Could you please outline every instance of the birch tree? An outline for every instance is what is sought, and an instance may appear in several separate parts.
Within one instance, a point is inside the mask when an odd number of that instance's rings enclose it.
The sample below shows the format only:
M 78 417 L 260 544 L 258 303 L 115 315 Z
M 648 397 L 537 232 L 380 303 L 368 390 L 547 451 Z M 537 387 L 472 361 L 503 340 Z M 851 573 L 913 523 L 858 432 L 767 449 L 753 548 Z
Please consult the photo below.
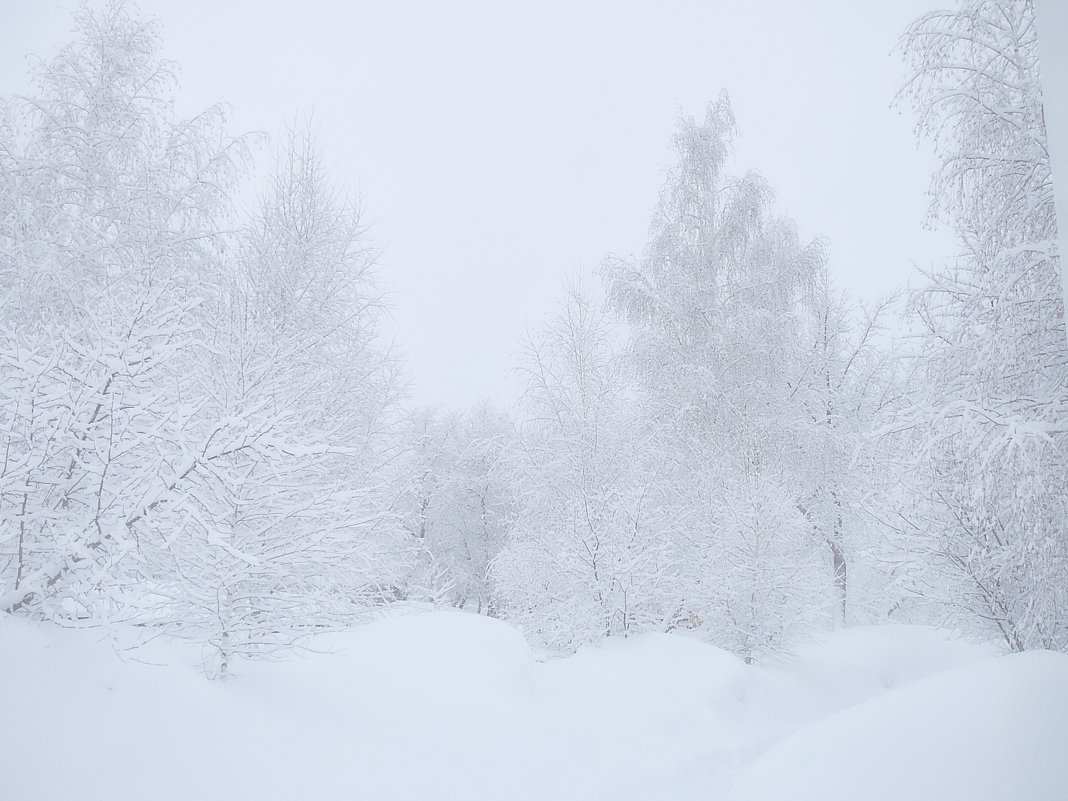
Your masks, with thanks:
M 725 171 L 734 133 L 734 118 L 726 94 L 709 107 L 703 122 L 681 119 L 674 143 L 678 161 L 669 172 L 653 215 L 650 241 L 639 259 L 608 259 L 604 267 L 611 301 L 633 327 L 631 357 L 656 417 L 669 423 L 659 449 L 677 456 L 671 483 L 683 489 L 687 513 L 686 538 L 679 544 L 687 566 L 682 583 L 688 593 L 687 606 L 711 639 L 748 657 L 776 647 L 792 630 L 822 613 L 830 586 L 820 579 L 815 537 L 802 534 L 809 525 L 800 508 L 800 491 L 790 469 L 790 455 L 802 407 L 793 396 L 803 374 L 803 306 L 825 257 L 821 242 L 802 243 L 793 222 L 773 210 L 773 191 L 755 172 L 734 178 Z
M 118 1 L 96 10 L 83 6 L 75 15 L 76 39 L 35 71 L 36 96 L 5 101 L 0 137 L 0 287 L 0 351 L 5 378 L 0 399 L 0 449 L 6 456 L 0 479 L 0 571 L 4 587 L 2 608 L 65 617 L 106 617 L 122 607 L 128 590 L 146 581 L 135 556 L 145 532 L 143 510 L 160 502 L 182 477 L 181 447 L 197 405 L 175 391 L 184 372 L 193 365 L 200 338 L 194 311 L 213 290 L 218 272 L 215 245 L 244 148 L 226 134 L 224 110 L 215 107 L 190 120 L 177 120 L 173 108 L 175 66 L 159 57 L 158 28 Z
M 933 12 L 918 19 L 905 34 L 900 47 L 911 72 L 903 97 L 919 112 L 919 134 L 932 138 L 942 160 L 931 184 L 931 216 L 956 230 L 962 250 L 955 263 L 926 275 L 927 284 L 913 296 L 914 320 L 921 337 L 919 361 L 925 387 L 899 430 L 909 430 L 921 449 L 917 464 L 925 477 L 917 515 L 917 543 L 940 568 L 946 591 L 942 600 L 957 618 L 1000 636 L 1011 649 L 1068 647 L 1068 539 L 1065 477 L 1068 473 L 1068 371 L 1051 177 L 1044 125 L 1033 8 L 1029 0 L 966 0 L 954 10 Z
M 788 457 L 799 486 L 798 505 L 818 540 L 823 544 L 836 598 L 831 620 L 838 626 L 881 619 L 894 602 L 888 588 L 896 572 L 884 566 L 885 543 L 892 531 L 886 524 L 893 481 L 886 468 L 888 462 L 871 433 L 899 408 L 900 392 L 894 368 L 894 354 L 886 340 L 884 322 L 892 305 L 891 297 L 865 308 L 834 288 L 828 266 L 821 265 L 806 303 L 801 336 L 805 351 L 803 369 L 792 390 L 797 404 L 792 453 Z
M 519 441 L 511 481 L 517 508 L 506 546 L 493 565 L 497 598 L 504 616 L 522 626 L 533 639 L 555 649 L 570 650 L 605 637 L 668 628 L 676 608 L 676 568 L 670 545 L 672 522 L 659 495 L 666 489 L 658 479 L 660 458 L 649 447 L 652 441 L 648 424 L 628 414 L 627 387 L 621 361 L 612 346 L 610 322 L 581 289 L 570 287 L 559 311 L 531 341 L 525 364 L 527 379 Z
M 490 566 L 502 548 L 513 514 L 511 495 L 506 464 L 515 441 L 513 423 L 508 416 L 482 403 L 462 413 L 441 414 L 429 409 L 419 412 L 411 422 L 409 450 L 406 461 L 408 488 L 402 501 L 404 524 L 421 557 L 421 575 L 413 579 L 413 589 L 423 590 L 432 598 L 480 613 L 495 614 Z
M 211 646 L 210 670 L 225 678 L 236 654 L 253 655 L 291 643 L 310 631 L 349 622 L 359 609 L 378 602 L 403 572 L 400 526 L 392 510 L 395 494 L 385 482 L 385 467 L 390 457 L 393 408 L 398 396 L 395 363 L 376 332 L 383 301 L 374 278 L 376 254 L 354 204 L 341 198 L 332 188 L 310 133 L 292 129 L 256 215 L 240 233 L 232 258 L 227 286 L 205 309 L 204 325 L 211 335 L 204 349 L 205 361 L 191 389 L 204 400 L 199 422 L 202 437 L 214 442 L 211 454 L 189 478 L 182 502 L 154 513 L 171 534 L 153 554 L 165 585 L 159 590 L 170 628 Z

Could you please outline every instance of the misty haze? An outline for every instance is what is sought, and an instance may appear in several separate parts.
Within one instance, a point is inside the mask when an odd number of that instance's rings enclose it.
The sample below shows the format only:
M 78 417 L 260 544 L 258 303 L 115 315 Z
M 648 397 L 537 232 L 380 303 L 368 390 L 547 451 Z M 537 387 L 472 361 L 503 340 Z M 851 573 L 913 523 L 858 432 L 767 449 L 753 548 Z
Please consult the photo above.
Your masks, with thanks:
M 327 3 L 90 0 L 59 5 L 0 4 L 0 711 L 0 799 L 697 799 L 733 801 L 1064 801 L 1068 792 L 1068 348 L 1056 212 L 1068 206 L 1068 11 L 1053 0 L 961 0 L 945 11 L 916 0 L 883 4 L 679 1 L 661 4 Z

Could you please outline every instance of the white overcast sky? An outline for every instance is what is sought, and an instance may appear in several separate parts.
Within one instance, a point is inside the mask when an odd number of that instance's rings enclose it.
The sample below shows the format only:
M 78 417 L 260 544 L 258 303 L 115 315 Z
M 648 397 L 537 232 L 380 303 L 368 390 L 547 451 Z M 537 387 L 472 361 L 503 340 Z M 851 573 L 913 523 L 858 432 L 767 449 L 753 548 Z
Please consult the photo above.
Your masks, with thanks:
M 776 187 L 781 208 L 796 219 L 804 236 L 827 236 L 839 285 L 866 300 L 908 282 L 916 265 L 931 265 L 953 249 L 948 236 L 924 230 L 925 192 L 934 161 L 928 149 L 917 147 L 908 112 L 889 108 L 905 72 L 891 51 L 905 26 L 939 0 L 684 1 L 636 2 L 479 1 L 275 2 L 264 0 L 143 0 L 138 6 L 163 22 L 164 54 L 183 65 L 179 107 L 187 114 L 218 101 L 232 103 L 234 131 L 261 130 L 278 135 L 294 116 L 311 114 L 338 184 L 360 194 L 376 242 L 384 248 L 380 277 L 392 293 L 394 335 L 413 379 L 414 400 L 460 407 L 482 398 L 507 404 L 517 392 L 514 367 L 523 336 L 550 312 L 568 273 L 594 270 L 605 253 L 637 254 L 645 240 L 649 216 L 671 156 L 670 141 L 679 113 L 700 117 L 722 88 L 729 90 L 740 130 L 736 169 L 756 168 Z M 47 56 L 69 39 L 71 2 L 0 0 L 0 94 L 26 92 L 26 53 Z

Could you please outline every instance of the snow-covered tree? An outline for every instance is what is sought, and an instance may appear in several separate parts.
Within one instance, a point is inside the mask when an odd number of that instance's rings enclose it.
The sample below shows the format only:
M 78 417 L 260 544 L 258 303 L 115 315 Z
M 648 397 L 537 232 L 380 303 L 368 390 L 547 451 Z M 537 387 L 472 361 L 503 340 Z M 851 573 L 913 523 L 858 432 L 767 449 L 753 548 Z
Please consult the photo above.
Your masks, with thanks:
M 772 647 L 791 629 L 826 604 L 829 586 L 820 586 L 815 537 L 798 535 L 806 526 L 790 458 L 802 409 L 796 395 L 807 360 L 803 342 L 805 305 L 825 258 L 821 243 L 802 244 L 793 221 L 773 211 L 773 192 L 765 180 L 752 172 L 736 178 L 725 173 L 735 122 L 726 94 L 709 107 L 703 124 L 684 118 L 674 139 L 678 162 L 670 171 L 653 216 L 650 240 L 640 260 L 608 259 L 604 265 L 611 300 L 632 326 L 631 358 L 649 400 L 650 413 L 667 424 L 658 448 L 676 457 L 670 482 L 684 493 L 687 512 L 686 565 L 687 604 L 712 639 L 747 655 Z M 745 598 L 775 599 L 742 608 L 737 594 Z
M 214 108 L 188 121 L 177 119 L 173 111 L 174 65 L 160 59 L 157 28 L 119 1 L 98 9 L 83 7 L 75 14 L 77 38 L 36 70 L 36 96 L 5 101 L 0 130 L 0 348 L 4 374 L 0 399 L 0 450 L 7 455 L 0 480 L 0 562 L 4 608 L 65 616 L 108 616 L 125 603 L 128 588 L 146 581 L 137 560 L 144 510 L 160 501 L 181 478 L 181 448 L 197 403 L 176 391 L 184 372 L 192 370 L 201 338 L 195 311 L 214 291 L 218 270 L 215 247 L 243 146 L 225 133 L 223 110 Z
M 541 332 L 533 336 L 525 362 L 527 381 L 519 443 L 511 473 L 517 511 L 505 548 L 492 567 L 502 614 L 522 626 L 532 638 L 554 649 L 570 649 L 610 636 L 669 627 L 677 605 L 674 566 L 669 543 L 671 525 L 661 498 L 666 486 L 657 480 L 660 460 L 651 449 L 650 425 L 630 414 L 624 368 L 612 345 L 612 326 L 586 293 L 574 286 L 568 289 L 562 307 Z
M 308 631 L 348 621 L 359 606 L 375 602 L 402 572 L 399 524 L 392 512 L 395 493 L 384 482 L 384 468 L 389 458 L 391 415 L 398 393 L 394 362 L 375 332 L 382 303 L 373 272 L 376 256 L 354 205 L 340 199 L 331 187 L 310 134 L 293 129 L 257 215 L 239 234 L 224 291 L 204 307 L 203 327 L 210 333 L 198 377 L 186 387 L 201 399 L 199 438 L 212 441 L 210 455 L 188 476 L 182 501 L 147 516 L 169 531 L 154 554 L 171 628 L 206 641 L 217 650 L 215 667 L 224 677 L 234 653 L 251 653 L 290 642 Z
M 802 341 L 806 352 L 802 371 L 793 390 L 801 414 L 794 426 L 791 469 L 799 485 L 798 504 L 816 537 L 823 543 L 837 599 L 833 617 L 837 626 L 883 618 L 895 601 L 887 586 L 896 577 L 883 556 L 893 529 L 886 526 L 894 481 L 887 469 L 884 446 L 870 436 L 898 408 L 899 396 L 892 353 L 882 324 L 892 303 L 889 298 L 867 309 L 835 289 L 827 265 L 822 265 L 807 302 Z
M 1030 0 L 965 0 L 956 10 L 927 13 L 907 29 L 901 48 L 912 75 L 904 93 L 919 113 L 919 133 L 932 138 L 942 159 L 931 186 L 931 216 L 955 228 L 963 250 L 953 265 L 927 274 L 927 284 L 911 299 L 920 336 L 918 366 L 923 379 L 913 407 L 898 425 L 919 447 L 920 503 L 913 513 L 917 542 L 940 572 L 925 584 L 965 621 L 979 621 L 986 631 L 1000 635 L 1010 648 L 1068 647 L 1068 433 L 1068 365 L 1056 243 L 1057 230 L 1043 116 L 1034 14 Z
M 120 1 L 98 9 L 83 7 L 76 15 L 77 39 L 38 69 L 36 98 L 6 101 L 0 111 L 0 532 L 1 608 L 56 617 L 101 620 L 117 615 L 200 639 L 214 649 L 211 669 L 225 675 L 233 656 L 292 641 L 305 631 L 344 620 L 406 574 L 395 495 L 385 468 L 393 458 L 392 409 L 398 395 L 395 364 L 376 332 L 382 302 L 373 271 L 376 256 L 354 205 L 335 196 L 309 135 L 293 132 L 257 214 L 235 233 L 230 199 L 246 148 L 226 134 L 224 113 L 216 107 L 189 121 L 178 120 L 173 111 L 174 65 L 160 59 L 157 28 Z
M 494 614 L 489 566 L 502 547 L 512 513 L 505 463 L 514 439 L 513 425 L 508 416 L 482 403 L 463 413 L 440 414 L 430 410 L 422 410 L 411 419 L 407 458 L 403 462 L 407 470 L 408 488 L 401 505 L 405 528 L 420 553 L 420 577 L 413 578 L 413 590 L 426 592 L 433 598 L 481 613 Z

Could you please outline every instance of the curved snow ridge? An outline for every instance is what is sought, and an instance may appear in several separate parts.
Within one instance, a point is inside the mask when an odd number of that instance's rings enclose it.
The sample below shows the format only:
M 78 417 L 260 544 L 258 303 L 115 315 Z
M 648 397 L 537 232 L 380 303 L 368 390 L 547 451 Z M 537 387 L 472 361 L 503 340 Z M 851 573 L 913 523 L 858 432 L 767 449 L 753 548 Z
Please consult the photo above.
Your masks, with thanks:
M 1028 665 L 1028 658 L 994 659 L 982 648 L 952 641 L 945 632 L 899 626 L 854 630 L 823 636 L 777 666 L 755 667 L 715 647 L 679 634 L 649 634 L 604 642 L 566 658 L 538 661 L 517 629 L 504 622 L 455 610 L 412 607 L 391 611 L 352 630 L 319 635 L 297 659 L 234 663 L 233 682 L 208 682 L 194 670 L 198 648 L 161 638 L 136 651 L 121 646 L 137 632 L 59 629 L 0 615 L 0 708 L 12 725 L 0 728 L 0 798 L 175 801 L 330 799 L 500 801 L 690 801 L 724 798 L 733 777 L 771 759 L 779 744 L 820 731 L 811 720 L 849 720 L 841 710 L 875 696 L 899 700 L 920 686 L 934 686 L 895 721 L 871 713 L 864 718 L 876 732 L 828 734 L 815 744 L 816 756 L 794 757 L 793 774 L 779 766 L 786 785 L 756 787 L 750 798 L 841 797 L 831 794 L 797 795 L 797 764 L 826 765 L 832 779 L 861 764 L 850 800 L 878 798 L 864 782 L 864 748 L 888 759 L 888 769 L 910 770 L 922 761 L 891 749 L 882 738 L 910 740 L 913 728 L 959 728 L 995 743 L 994 751 L 1025 740 L 1017 730 L 1065 701 L 1064 657 L 1047 669 L 1000 671 L 999 666 Z M 1063 759 L 1055 744 L 1032 755 L 1036 775 L 1045 775 Z M 998 668 L 992 676 L 957 667 L 978 660 Z M 975 721 L 980 712 L 996 719 L 985 731 Z M 1044 798 L 1036 793 L 1009 792 L 1002 798 Z M 1020 721 L 1000 711 L 999 704 L 1019 713 Z M 915 793 L 895 797 L 895 801 L 925 797 Z
M 1032 652 L 995 658 L 945 671 L 861 703 L 809 725 L 774 745 L 740 772 L 728 797 L 732 801 L 903 801 L 1003 801 L 1008 798 L 1035 801 L 1064 801 L 1068 784 L 1068 655 L 1049 652 Z

